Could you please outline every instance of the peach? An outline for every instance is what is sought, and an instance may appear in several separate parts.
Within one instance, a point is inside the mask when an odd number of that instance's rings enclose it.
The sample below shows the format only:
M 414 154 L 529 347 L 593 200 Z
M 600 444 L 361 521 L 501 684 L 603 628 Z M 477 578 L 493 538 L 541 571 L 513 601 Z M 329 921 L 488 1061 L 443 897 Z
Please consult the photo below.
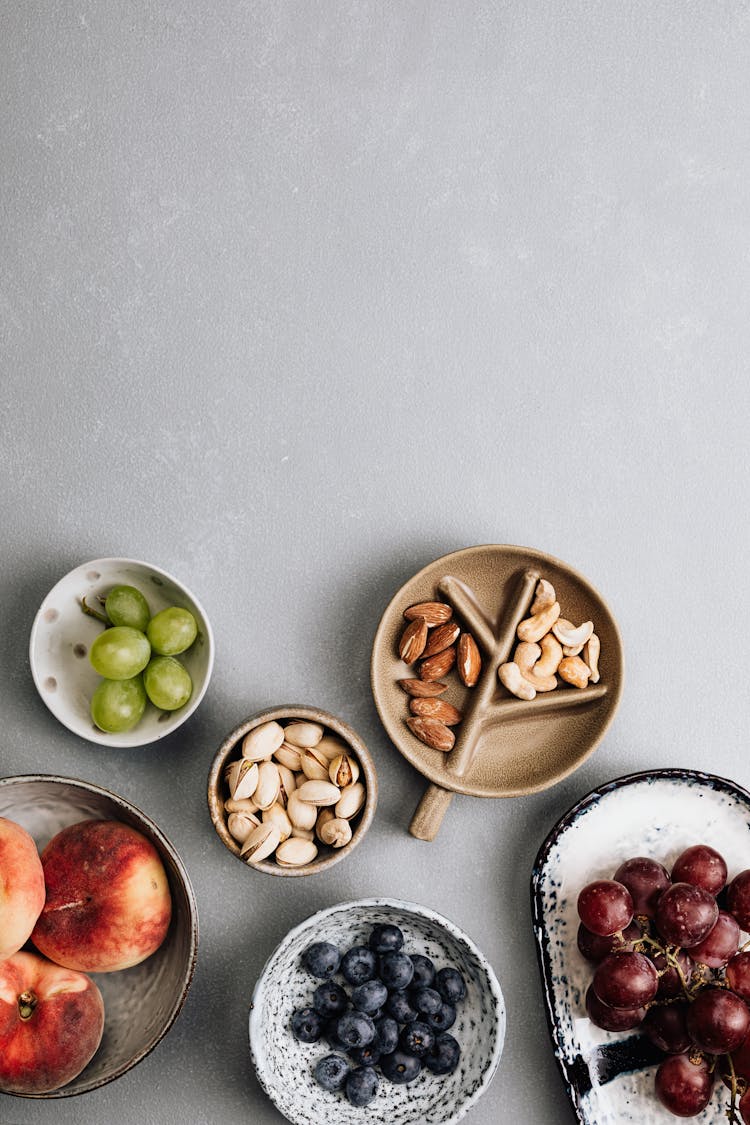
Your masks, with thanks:
M 156 849 L 140 832 L 119 821 L 88 820 L 66 827 L 49 842 L 41 857 L 47 891 L 46 902 L 32 933 L 32 940 L 39 951 L 60 965 L 85 972 L 106 972 L 127 968 L 142 962 L 159 947 L 167 934 L 171 916 L 171 898 L 166 872 Z
M 13 821 L 0 817 L 0 962 L 18 952 L 28 939 L 45 902 L 45 889 L 42 865 L 33 839 L 26 830 Z
M 104 1022 L 104 1006 L 98 986 L 85 975 L 55 965 L 35 953 L 16 953 L 0 964 L 0 1090 L 9 1093 L 33 1095 L 53 1091 L 73 1080 L 84 1068 L 96 1052 L 102 1037 Z

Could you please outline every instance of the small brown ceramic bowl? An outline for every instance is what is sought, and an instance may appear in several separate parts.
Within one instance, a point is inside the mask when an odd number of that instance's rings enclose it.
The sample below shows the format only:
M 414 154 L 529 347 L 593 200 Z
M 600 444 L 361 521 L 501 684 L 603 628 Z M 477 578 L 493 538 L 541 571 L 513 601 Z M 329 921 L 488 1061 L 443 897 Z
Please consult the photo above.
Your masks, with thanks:
M 40 850 L 64 827 L 86 820 L 118 820 L 142 833 L 155 847 L 165 867 L 172 898 L 172 917 L 167 937 L 157 951 L 140 964 L 125 970 L 89 974 L 99 987 L 104 1001 L 105 1017 L 103 1038 L 96 1054 L 78 1077 L 63 1087 L 52 1092 L 17 1097 L 60 1098 L 92 1091 L 119 1077 L 143 1059 L 167 1033 L 182 1008 L 192 980 L 197 956 L 198 934 L 197 907 L 188 874 L 174 847 L 153 821 L 120 796 L 84 781 L 51 775 L 28 775 L 0 778 L 0 816 L 17 822 L 31 834 Z
M 334 848 L 324 844 L 316 837 L 317 857 L 303 866 L 281 866 L 272 856 L 247 865 L 269 874 L 281 876 L 301 876 L 315 874 L 328 869 L 349 855 L 362 839 L 372 822 L 377 802 L 377 779 L 373 761 L 365 744 L 352 728 L 338 717 L 317 708 L 301 705 L 285 705 L 261 712 L 243 721 L 224 739 L 213 760 L 208 779 L 208 805 L 214 828 L 227 849 L 241 860 L 241 846 L 228 831 L 224 803 L 229 794 L 225 776 L 226 766 L 241 757 L 241 743 L 250 730 L 275 720 L 283 726 L 296 720 L 321 724 L 325 729 L 325 735 L 330 734 L 344 743 L 360 766 L 359 780 L 365 787 L 364 805 L 350 821 L 352 832 L 351 840 L 342 847 Z

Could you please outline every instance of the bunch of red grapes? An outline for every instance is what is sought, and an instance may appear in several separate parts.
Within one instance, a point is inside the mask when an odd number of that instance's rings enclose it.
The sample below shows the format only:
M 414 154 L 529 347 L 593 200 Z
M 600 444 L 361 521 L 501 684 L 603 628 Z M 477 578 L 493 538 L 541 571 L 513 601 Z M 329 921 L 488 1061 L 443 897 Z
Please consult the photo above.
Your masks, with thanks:
M 670 874 L 664 866 L 649 857 L 634 857 L 621 864 L 611 880 L 598 880 L 585 886 L 578 897 L 578 949 L 596 968 L 585 998 L 587 1013 L 596 1027 L 621 1032 L 639 1027 L 665 1056 L 656 1073 L 656 1093 L 662 1104 L 676 1116 L 691 1117 L 701 1112 L 711 1100 L 715 1077 L 720 1076 L 732 1092 L 727 1117 L 738 1125 L 750 1125 L 750 950 L 740 949 L 741 931 L 750 931 L 750 869 L 740 873 L 727 885 L 727 864 L 718 852 L 703 843 L 689 848 L 678 857 Z

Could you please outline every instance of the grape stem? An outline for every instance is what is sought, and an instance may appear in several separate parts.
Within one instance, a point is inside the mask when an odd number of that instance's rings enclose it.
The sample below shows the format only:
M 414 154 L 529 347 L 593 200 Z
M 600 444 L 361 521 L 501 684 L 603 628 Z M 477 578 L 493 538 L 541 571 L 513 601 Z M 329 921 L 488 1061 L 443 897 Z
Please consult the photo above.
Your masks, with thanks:
M 86 602 L 85 596 L 80 597 L 80 605 L 83 613 L 93 617 L 102 623 L 106 626 L 109 626 L 110 622 L 106 616 L 95 609 Z
M 730 1103 L 726 1111 L 727 1120 L 734 1125 L 742 1125 L 742 1122 L 737 1113 L 737 1097 L 740 1091 L 733 1060 L 730 1053 L 725 1056 L 728 1064 L 730 1083 Z

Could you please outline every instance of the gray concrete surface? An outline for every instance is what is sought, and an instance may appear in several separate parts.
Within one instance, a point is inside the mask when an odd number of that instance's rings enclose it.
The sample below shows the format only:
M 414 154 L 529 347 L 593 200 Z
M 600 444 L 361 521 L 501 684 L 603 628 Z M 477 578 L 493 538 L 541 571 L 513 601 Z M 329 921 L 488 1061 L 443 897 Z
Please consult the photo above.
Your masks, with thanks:
M 747 785 L 747 614 L 750 231 L 749 6 L 745 3 L 394 3 L 153 0 L 23 0 L 0 11 L 0 361 L 2 365 L 0 775 L 39 770 L 84 777 L 122 793 L 158 821 L 186 860 L 198 898 L 203 933 L 198 972 L 183 1015 L 156 1052 L 102 1092 L 50 1104 L 0 1097 L 0 1121 L 13 1125 L 189 1125 L 281 1121 L 250 1072 L 245 1011 L 262 962 L 290 926 L 324 904 L 377 893 L 422 901 L 463 925 L 493 962 L 507 999 L 509 1036 L 497 1077 L 467 1121 L 560 1125 L 571 1118 L 548 1040 L 530 928 L 528 881 L 535 850 L 559 815 L 591 786 L 631 770 L 670 765 L 712 769 Z M 417 844 L 405 831 L 423 783 L 386 741 L 371 699 L 367 666 L 375 626 L 393 591 L 419 567 L 446 551 L 481 542 L 521 543 L 547 550 L 582 570 L 610 601 L 622 628 L 629 674 L 621 708 L 606 741 L 582 769 L 549 792 L 508 802 L 455 801 L 436 844 Z M 80 741 L 55 722 L 35 694 L 26 657 L 30 623 L 46 590 L 77 562 L 109 554 L 148 559 L 181 577 L 202 598 L 216 630 L 218 663 L 208 696 L 185 730 L 152 750 L 117 752 Z M 381 807 L 369 838 L 350 861 L 317 878 L 287 882 L 256 876 L 228 858 L 209 824 L 203 786 L 213 750 L 236 721 L 262 707 L 291 699 L 320 705 L 349 719 L 371 747 L 381 776 Z

